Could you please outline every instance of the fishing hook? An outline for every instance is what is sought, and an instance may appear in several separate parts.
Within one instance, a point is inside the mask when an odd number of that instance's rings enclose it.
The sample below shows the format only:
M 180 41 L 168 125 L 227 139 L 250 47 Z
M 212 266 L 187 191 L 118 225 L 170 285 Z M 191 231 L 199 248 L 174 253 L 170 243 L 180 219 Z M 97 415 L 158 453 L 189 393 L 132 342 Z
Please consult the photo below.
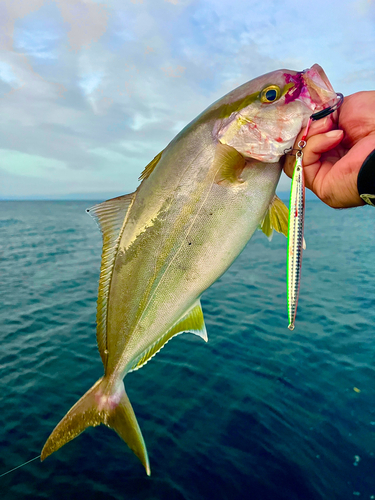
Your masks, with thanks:
M 325 117 L 337 110 L 342 104 L 343 103 L 344 97 L 342 93 L 336 93 L 336 94 L 338 98 L 337 102 L 331 106 L 311 115 L 311 120 L 315 121 Z
M 343 93 L 336 93 L 338 100 L 333 105 L 326 108 L 318 112 L 311 115 L 308 122 L 303 138 L 305 140 L 309 126 L 312 121 L 316 121 L 325 117 L 339 109 L 343 102 L 344 98 Z M 284 155 L 296 155 L 300 149 L 299 144 L 299 149 L 291 147 L 284 150 Z

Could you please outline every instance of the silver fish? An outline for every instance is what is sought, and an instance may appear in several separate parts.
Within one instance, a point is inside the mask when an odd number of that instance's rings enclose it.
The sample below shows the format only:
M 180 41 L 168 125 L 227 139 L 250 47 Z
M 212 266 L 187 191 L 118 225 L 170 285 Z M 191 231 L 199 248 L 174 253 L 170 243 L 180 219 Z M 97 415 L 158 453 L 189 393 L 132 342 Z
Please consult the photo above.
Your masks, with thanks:
M 103 247 L 97 309 L 97 343 L 104 367 L 104 375 L 71 409 L 52 432 L 42 451 L 42 460 L 90 426 L 104 424 L 115 430 L 141 460 L 148 475 L 150 471 L 148 456 L 142 434 L 122 381 L 126 374 L 143 366 L 174 336 L 183 332 L 191 332 L 207 340 L 207 335 L 200 303 L 200 295 L 222 275 L 243 249 L 258 226 L 269 236 L 273 228 L 287 234 L 287 208 L 274 194 L 282 170 L 280 159 L 296 138 L 312 111 L 322 109 L 337 98 L 322 68 L 315 66 L 303 72 L 279 70 L 254 79 L 234 90 L 212 105 L 179 133 L 172 141 L 145 169 L 140 178 L 141 184 L 134 193 L 110 200 L 91 208 L 90 213 L 96 217 L 103 233 Z

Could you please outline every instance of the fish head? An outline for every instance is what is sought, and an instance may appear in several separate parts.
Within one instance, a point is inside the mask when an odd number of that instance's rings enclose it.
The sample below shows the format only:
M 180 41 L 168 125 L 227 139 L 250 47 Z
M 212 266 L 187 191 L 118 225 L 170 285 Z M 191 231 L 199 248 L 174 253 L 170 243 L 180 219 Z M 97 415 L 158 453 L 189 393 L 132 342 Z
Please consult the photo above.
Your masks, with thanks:
M 287 149 L 292 147 L 298 134 L 307 123 L 310 116 L 314 113 L 333 105 L 338 99 L 323 69 L 316 64 L 304 71 L 278 70 L 259 77 L 245 84 L 228 94 L 219 102 L 220 118 L 216 121 L 213 132 L 214 136 L 222 143 L 233 147 L 245 157 L 259 160 L 268 163 L 278 162 Z

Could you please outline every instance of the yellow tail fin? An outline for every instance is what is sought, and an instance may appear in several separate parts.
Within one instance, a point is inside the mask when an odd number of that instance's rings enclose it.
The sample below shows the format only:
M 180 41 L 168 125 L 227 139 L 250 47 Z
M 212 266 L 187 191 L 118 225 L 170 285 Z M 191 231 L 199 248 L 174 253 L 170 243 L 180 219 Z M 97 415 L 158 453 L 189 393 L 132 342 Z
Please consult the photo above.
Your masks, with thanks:
M 73 439 L 90 426 L 94 427 L 100 424 L 104 424 L 110 428 L 114 429 L 141 461 L 145 468 L 148 475 L 150 475 L 150 469 L 148 457 L 143 437 L 130 402 L 126 394 L 124 387 L 123 382 L 119 382 L 115 390 L 108 391 L 107 386 L 108 381 L 104 378 L 98 380 L 94 386 L 76 403 L 54 429 L 44 446 L 41 455 L 41 460 L 43 460 L 65 444 Z

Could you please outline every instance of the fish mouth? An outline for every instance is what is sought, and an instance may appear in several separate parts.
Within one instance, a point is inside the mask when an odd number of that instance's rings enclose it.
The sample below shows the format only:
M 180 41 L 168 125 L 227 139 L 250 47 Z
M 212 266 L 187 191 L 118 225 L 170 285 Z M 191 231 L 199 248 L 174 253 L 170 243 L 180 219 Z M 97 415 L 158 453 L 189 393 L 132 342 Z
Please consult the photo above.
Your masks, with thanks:
M 322 67 L 315 63 L 312 67 L 304 71 L 302 75 L 305 84 L 310 95 L 311 102 L 315 104 L 315 110 L 319 111 L 333 105 L 337 100 L 337 96 L 329 80 Z
M 308 71 L 312 71 L 316 72 L 324 83 L 327 88 L 327 90 L 334 92 L 334 90 L 325 72 L 321 66 L 317 64 L 314 64 Z

